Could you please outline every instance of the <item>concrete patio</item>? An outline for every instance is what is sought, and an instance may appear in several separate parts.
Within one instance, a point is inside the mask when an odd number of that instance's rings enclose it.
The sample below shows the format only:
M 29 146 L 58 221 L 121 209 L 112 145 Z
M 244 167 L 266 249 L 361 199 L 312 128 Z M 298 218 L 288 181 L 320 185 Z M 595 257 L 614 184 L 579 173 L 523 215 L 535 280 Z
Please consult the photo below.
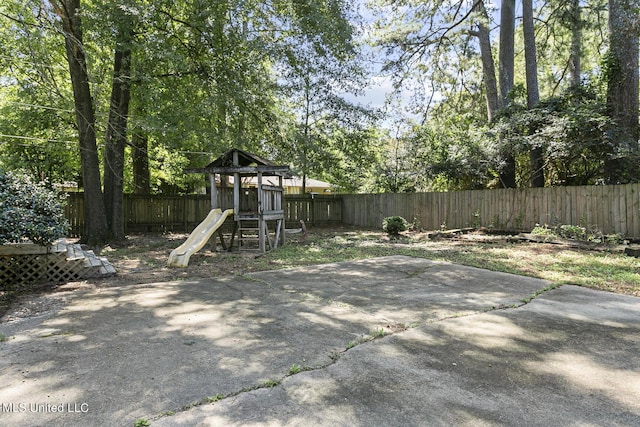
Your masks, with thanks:
M 415 258 L 396 256 L 203 280 L 104 288 L 48 295 L 47 309 L 21 317 L 19 306 L 0 323 L 0 333 L 7 339 L 0 343 L 0 424 L 8 426 L 133 426 L 137 419 L 150 420 L 152 426 L 239 425 L 347 425 L 351 426 L 446 425 L 619 425 L 640 425 L 640 299 L 566 285 L 551 290 L 547 281 Z

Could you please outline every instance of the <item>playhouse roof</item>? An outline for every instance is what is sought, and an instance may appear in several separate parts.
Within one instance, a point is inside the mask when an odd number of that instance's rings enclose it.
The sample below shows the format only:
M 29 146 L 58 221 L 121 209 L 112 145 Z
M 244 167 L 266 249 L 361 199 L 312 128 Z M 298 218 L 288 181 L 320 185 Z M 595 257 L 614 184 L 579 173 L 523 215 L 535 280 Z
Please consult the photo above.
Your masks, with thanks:
M 204 168 L 188 169 L 185 172 L 190 173 L 225 174 L 229 175 L 237 173 L 244 175 L 255 175 L 259 172 L 265 175 L 290 177 L 290 171 L 289 166 L 283 165 L 277 165 L 272 162 L 257 155 L 235 148 L 228 151 L 219 157 Z M 234 157 L 238 159 L 234 165 Z

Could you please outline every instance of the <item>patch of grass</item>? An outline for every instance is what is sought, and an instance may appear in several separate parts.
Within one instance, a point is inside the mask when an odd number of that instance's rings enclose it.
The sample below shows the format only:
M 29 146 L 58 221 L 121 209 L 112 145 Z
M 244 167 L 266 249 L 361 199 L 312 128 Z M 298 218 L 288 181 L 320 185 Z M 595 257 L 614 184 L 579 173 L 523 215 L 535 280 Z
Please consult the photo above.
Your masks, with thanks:
M 197 277 L 209 277 L 213 274 L 244 274 L 250 272 L 366 259 L 380 256 L 403 255 L 453 263 L 497 271 L 545 279 L 555 284 L 570 284 L 640 296 L 640 270 L 637 265 L 637 259 L 619 253 L 569 248 L 554 244 L 526 242 L 512 242 L 501 236 L 470 235 L 454 239 L 429 240 L 426 233 L 406 232 L 401 240 L 392 240 L 381 230 L 367 230 L 345 226 L 332 228 L 311 228 L 305 240 L 291 237 L 286 244 L 258 258 L 253 255 L 223 252 L 198 254 L 192 256 L 191 268 L 179 271 L 161 268 L 171 250 L 182 241 L 175 236 L 131 236 L 129 247 L 113 249 L 107 254 L 111 262 L 128 258 L 129 264 L 122 262 L 124 271 L 128 268 L 133 272 L 123 274 L 119 280 L 129 280 L 135 283 L 145 283 L 151 281 L 185 279 Z
M 207 403 L 214 403 L 224 399 L 224 395 L 220 393 L 214 394 L 216 395 L 206 397 L 204 400 Z
M 534 243 L 521 243 L 494 247 L 479 245 L 465 252 L 458 252 L 448 251 L 448 261 L 498 271 L 546 279 L 556 284 L 572 284 L 600 290 L 604 290 L 633 295 L 640 295 L 640 270 L 637 265 L 637 260 L 624 254 L 568 249 L 554 245 Z
M 151 425 L 151 422 L 143 418 L 139 418 L 141 419 L 137 419 L 134 424 L 134 427 L 146 427 Z
M 144 265 L 153 268 L 158 268 L 164 266 L 164 260 L 149 259 Z
M 552 290 L 558 287 L 560 285 L 556 285 L 554 284 L 549 286 L 535 292 L 529 296 L 520 300 L 522 303 L 526 304 L 530 302 L 536 298 L 538 296 L 550 290 Z
M 360 336 L 356 341 L 350 341 L 347 345 L 346 349 L 348 350 L 358 345 L 381 338 L 387 335 L 387 332 L 382 328 L 376 328 L 367 335 Z
M 640 296 L 640 270 L 637 265 L 637 259 L 622 254 L 605 251 L 592 251 L 569 248 L 557 245 L 528 242 L 512 242 L 500 238 L 487 241 L 479 239 L 440 241 L 435 242 L 427 239 L 423 234 L 416 233 L 401 243 L 385 241 L 385 233 L 365 230 L 345 230 L 339 234 L 340 238 L 320 232 L 310 233 L 310 239 L 303 244 L 294 242 L 269 253 L 260 259 L 258 268 L 268 269 L 364 259 L 382 256 L 404 255 L 454 263 L 508 273 L 545 279 L 557 284 L 573 284 L 596 289 Z
M 385 330 L 382 328 L 376 328 L 375 330 L 370 333 L 372 334 L 370 334 L 373 339 L 378 339 L 384 337 L 386 334 Z
M 270 379 L 263 381 L 260 383 L 260 387 L 263 388 L 272 388 L 279 385 L 282 382 L 279 380 L 273 379 Z
M 289 369 L 289 375 L 294 375 L 301 372 L 302 371 L 302 367 L 294 363 Z
M 0 333 L 0 342 L 4 342 L 8 341 L 9 338 L 5 335 Z

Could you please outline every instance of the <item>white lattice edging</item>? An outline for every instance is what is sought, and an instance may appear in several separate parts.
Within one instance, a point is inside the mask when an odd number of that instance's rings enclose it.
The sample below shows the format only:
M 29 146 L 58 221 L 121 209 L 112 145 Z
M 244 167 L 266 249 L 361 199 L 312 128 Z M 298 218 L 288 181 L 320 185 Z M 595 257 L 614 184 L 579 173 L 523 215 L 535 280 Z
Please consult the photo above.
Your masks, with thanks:
M 59 284 L 71 281 L 111 275 L 117 272 L 106 258 L 96 256 L 91 250 L 84 250 L 77 244 L 68 244 L 65 239 L 60 239 L 51 246 L 45 247 L 30 243 L 18 244 L 12 244 L 0 246 L 0 289 L 7 290 L 22 288 L 29 285 L 46 283 Z

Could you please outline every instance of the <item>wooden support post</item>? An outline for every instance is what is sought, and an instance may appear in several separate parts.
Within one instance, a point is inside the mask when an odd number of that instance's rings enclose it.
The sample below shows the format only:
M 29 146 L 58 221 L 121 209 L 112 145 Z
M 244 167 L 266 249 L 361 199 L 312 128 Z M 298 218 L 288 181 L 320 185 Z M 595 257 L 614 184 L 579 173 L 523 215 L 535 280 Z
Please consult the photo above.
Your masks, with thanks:
M 286 231 L 284 204 L 284 195 L 283 178 L 280 174 L 279 177 L 279 187 L 282 188 L 282 192 L 280 192 L 280 205 L 279 209 L 283 209 L 283 217 L 280 223 L 281 233 L 280 232 L 281 240 L 281 244 L 283 247 L 286 243 L 286 239 L 285 235 L 286 235 L 285 229 Z
M 229 246 L 227 250 L 230 252 L 232 251 L 233 245 L 235 238 L 236 234 L 238 231 L 239 226 L 239 222 L 236 221 L 234 224 L 234 227 L 232 232 Z
M 315 225 L 315 202 L 314 195 L 312 192 L 311 196 L 310 205 L 310 216 L 311 224 L 314 225 Z
M 211 191 L 210 189 L 211 206 L 211 210 L 215 209 L 219 207 L 217 189 L 215 181 L 215 174 L 211 174 L 209 175 L 210 179 L 210 183 Z
M 223 235 L 222 230 L 218 230 L 217 233 L 219 237 L 220 243 L 222 247 L 223 251 L 227 251 L 228 249 Z M 213 240 L 215 243 L 215 238 Z
M 239 221 L 240 205 L 240 193 L 241 187 L 240 180 L 240 176 L 237 172 L 234 176 L 233 202 L 234 216 L 234 221 Z
M 233 195 L 234 197 L 233 201 L 234 215 L 234 220 L 239 222 L 240 214 L 240 202 L 241 180 L 240 175 L 237 171 L 234 175 L 234 191 Z M 239 167 L 239 162 L 238 155 L 237 151 L 233 151 L 233 167 Z
M 284 219 L 280 219 L 282 220 L 277 220 L 275 233 L 274 244 L 274 249 L 278 247 L 279 241 L 281 234 L 284 234 L 284 232 L 281 232 L 282 226 Z
M 261 253 L 265 253 L 266 251 L 265 235 L 266 223 L 263 218 L 263 200 L 262 177 L 262 173 L 258 172 L 257 176 L 257 180 L 258 214 L 258 222 L 259 244 L 259 249 Z
M 265 246 L 265 250 L 266 248 L 267 243 L 268 245 L 270 250 L 274 249 L 274 245 L 271 240 L 269 233 L 269 231 L 267 221 L 264 221 L 264 226 Z

